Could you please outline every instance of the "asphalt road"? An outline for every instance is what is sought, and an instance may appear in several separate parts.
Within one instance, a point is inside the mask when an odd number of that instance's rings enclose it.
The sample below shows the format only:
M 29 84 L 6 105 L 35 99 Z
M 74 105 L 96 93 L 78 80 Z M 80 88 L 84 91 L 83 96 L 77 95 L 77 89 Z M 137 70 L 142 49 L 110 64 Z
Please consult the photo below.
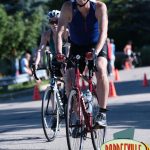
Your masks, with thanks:
M 32 101 L 32 90 L 30 92 L 16 96 L 12 95 L 7 97 L 0 96 L 0 149 L 16 149 L 20 150 L 24 149 L 28 150 L 33 149 L 61 150 L 67 150 L 67 145 L 65 133 L 65 124 L 62 123 L 60 130 L 55 141 L 51 142 L 47 142 L 44 136 L 43 131 L 41 126 L 40 113 L 41 101 Z M 150 67 L 149 67 L 135 69 L 119 71 L 120 81 L 114 81 L 116 90 L 118 97 L 108 98 L 108 109 L 109 109 L 107 117 L 108 117 L 107 141 L 112 140 L 113 138 L 113 134 L 119 131 L 133 127 L 135 129 L 134 138 L 135 140 L 143 142 L 150 145 L 150 86 L 144 88 L 142 84 L 143 83 L 144 73 L 146 73 L 148 79 L 150 79 Z M 85 144 L 86 145 L 84 148 L 85 150 L 89 149 L 89 150 L 93 149 L 92 144 L 90 139 L 88 139 Z M 113 76 L 108 79 L 113 80 Z

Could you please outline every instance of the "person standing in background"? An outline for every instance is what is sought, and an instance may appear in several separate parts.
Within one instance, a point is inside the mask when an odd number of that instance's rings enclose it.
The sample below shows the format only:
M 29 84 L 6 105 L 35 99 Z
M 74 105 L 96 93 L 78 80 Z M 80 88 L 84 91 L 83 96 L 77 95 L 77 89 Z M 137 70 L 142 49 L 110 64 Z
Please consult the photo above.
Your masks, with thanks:
M 126 62 L 128 62 L 130 68 L 134 67 L 133 66 L 132 62 L 133 62 L 132 54 L 133 52 L 132 41 L 128 41 L 123 50 L 125 55 L 127 56 Z
M 112 51 L 111 62 L 110 61 L 112 68 L 113 71 L 115 68 L 115 55 L 116 47 L 114 41 L 114 39 L 111 39 L 110 42 Z
M 107 54 L 108 64 L 107 65 L 108 75 L 112 75 L 112 67 L 111 63 L 112 57 L 112 47 L 110 41 L 110 40 L 111 39 L 107 38 L 107 52 L 108 50 Z
M 26 51 L 22 59 L 21 60 L 21 73 L 26 73 L 30 75 L 32 75 L 32 72 L 30 68 L 30 67 L 31 53 L 28 51 Z

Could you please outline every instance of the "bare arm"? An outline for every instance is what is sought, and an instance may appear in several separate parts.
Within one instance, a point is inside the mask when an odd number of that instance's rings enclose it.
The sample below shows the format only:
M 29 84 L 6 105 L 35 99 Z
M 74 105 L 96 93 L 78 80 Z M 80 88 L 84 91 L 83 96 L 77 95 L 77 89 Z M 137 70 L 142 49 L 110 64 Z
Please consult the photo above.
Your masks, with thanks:
M 105 4 L 101 2 L 97 2 L 96 15 L 97 18 L 99 23 L 100 36 L 96 47 L 96 54 L 98 54 L 100 52 L 104 45 L 107 37 L 108 23 L 107 8 Z
M 67 42 L 68 40 L 69 35 L 69 31 L 67 27 L 63 34 L 63 40 Z
M 40 45 L 38 49 L 37 48 L 36 57 L 35 63 L 36 67 L 37 67 L 41 59 L 41 52 L 45 49 L 46 45 L 49 40 L 50 36 L 50 33 L 48 32 L 46 32 L 42 34 L 41 39 Z
M 32 72 L 29 66 L 29 62 L 28 64 L 27 62 L 26 67 L 27 70 L 26 70 L 29 75 L 32 75 Z
M 62 53 L 62 37 L 65 30 L 66 32 L 66 28 L 69 22 L 69 17 L 70 19 L 69 15 L 71 14 L 70 9 L 71 3 L 69 2 L 65 2 L 62 7 L 61 12 L 61 14 L 59 20 L 57 33 L 56 42 L 56 49 L 57 53 L 63 54 Z

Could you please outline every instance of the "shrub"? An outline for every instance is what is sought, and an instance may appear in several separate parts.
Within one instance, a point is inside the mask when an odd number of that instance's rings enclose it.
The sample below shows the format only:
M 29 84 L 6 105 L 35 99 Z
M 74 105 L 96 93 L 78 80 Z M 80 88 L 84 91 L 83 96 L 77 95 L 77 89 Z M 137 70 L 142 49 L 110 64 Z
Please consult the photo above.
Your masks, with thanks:
M 150 45 L 146 45 L 148 46 L 144 46 L 141 51 L 141 57 L 143 66 L 147 66 L 150 65 Z

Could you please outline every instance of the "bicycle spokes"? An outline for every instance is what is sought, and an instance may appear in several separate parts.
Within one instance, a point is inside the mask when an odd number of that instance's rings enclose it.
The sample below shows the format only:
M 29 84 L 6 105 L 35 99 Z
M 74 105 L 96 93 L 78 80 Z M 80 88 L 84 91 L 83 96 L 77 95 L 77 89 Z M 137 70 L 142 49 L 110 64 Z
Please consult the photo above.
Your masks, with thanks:
M 54 101 L 55 96 L 54 98 L 54 92 L 48 88 L 47 88 L 44 95 L 42 102 L 42 124 L 44 132 L 44 133 L 48 141 L 50 141 L 54 140 L 55 137 L 58 130 L 59 117 L 59 113 L 57 108 L 57 104 L 55 100 Z

